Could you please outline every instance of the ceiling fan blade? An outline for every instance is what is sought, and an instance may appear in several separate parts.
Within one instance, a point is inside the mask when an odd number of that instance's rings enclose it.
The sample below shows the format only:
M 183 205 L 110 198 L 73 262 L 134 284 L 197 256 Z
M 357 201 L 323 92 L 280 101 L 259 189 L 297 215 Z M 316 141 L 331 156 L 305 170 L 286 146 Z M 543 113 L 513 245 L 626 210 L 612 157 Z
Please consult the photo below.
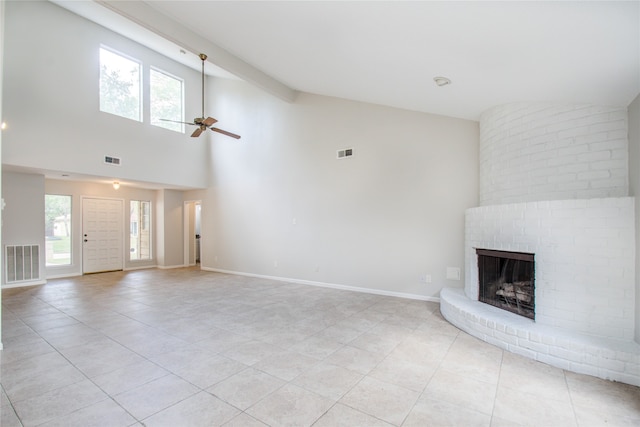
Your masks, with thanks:
M 201 123 L 208 127 L 212 125 L 217 122 L 216 118 L 208 117 Z
M 214 127 L 213 127 L 208 128 L 215 132 L 217 132 L 236 139 L 240 139 L 241 137 L 242 136 Z
M 203 132 L 202 127 L 201 129 L 200 127 L 196 129 L 191 135 L 191 137 L 196 137 L 201 136 L 199 135 Z

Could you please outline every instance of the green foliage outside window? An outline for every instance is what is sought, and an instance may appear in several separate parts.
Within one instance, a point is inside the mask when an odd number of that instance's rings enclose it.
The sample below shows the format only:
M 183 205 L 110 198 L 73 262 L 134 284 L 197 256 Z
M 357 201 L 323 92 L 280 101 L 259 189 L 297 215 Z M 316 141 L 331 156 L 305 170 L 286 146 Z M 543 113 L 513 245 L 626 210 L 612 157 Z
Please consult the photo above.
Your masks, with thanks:
M 183 81 L 158 70 L 150 69 L 150 118 L 151 124 L 175 131 L 184 132 L 184 125 L 180 123 L 168 122 L 159 119 L 166 119 L 176 121 L 183 121 Z
M 47 194 L 45 197 L 45 228 L 46 250 L 46 265 L 71 265 L 71 196 L 65 195 L 51 195 Z
M 100 110 L 109 113 L 141 122 L 141 65 L 138 63 L 101 47 L 100 52 Z

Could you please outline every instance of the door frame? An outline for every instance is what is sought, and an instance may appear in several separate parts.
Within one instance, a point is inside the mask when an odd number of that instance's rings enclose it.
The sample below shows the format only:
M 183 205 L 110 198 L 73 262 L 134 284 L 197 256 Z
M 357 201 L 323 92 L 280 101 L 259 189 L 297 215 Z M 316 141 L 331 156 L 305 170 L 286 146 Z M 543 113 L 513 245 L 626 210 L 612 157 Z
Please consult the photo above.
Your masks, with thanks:
M 86 195 L 80 195 L 80 209 L 81 213 L 80 218 L 80 270 L 81 275 L 88 274 L 94 274 L 92 273 L 85 273 L 84 268 L 84 231 L 84 203 L 85 199 L 92 199 L 111 200 L 120 201 L 122 204 L 122 215 L 121 244 L 121 263 L 120 270 L 124 271 L 126 263 L 125 254 L 126 256 L 125 245 L 126 237 L 125 230 L 127 230 L 126 224 L 128 224 L 126 214 L 127 210 L 125 204 L 125 199 L 123 198 L 106 197 Z

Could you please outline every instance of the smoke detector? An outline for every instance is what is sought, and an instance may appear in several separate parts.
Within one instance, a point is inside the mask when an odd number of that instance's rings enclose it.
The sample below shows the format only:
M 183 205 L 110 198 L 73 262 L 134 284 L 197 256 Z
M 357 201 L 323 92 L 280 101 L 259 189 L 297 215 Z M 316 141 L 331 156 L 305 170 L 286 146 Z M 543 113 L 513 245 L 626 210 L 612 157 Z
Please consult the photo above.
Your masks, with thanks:
M 451 80 L 445 77 L 439 76 L 438 76 L 433 79 L 436 84 L 441 87 L 444 86 L 451 84 Z

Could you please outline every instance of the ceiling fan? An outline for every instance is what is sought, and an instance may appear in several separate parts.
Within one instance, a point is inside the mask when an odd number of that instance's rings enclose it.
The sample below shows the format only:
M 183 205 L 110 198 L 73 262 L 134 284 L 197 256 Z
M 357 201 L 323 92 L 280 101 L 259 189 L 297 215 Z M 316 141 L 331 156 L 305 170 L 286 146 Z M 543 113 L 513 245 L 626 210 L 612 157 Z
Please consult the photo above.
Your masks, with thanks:
M 191 137 L 197 137 L 208 129 L 212 131 L 217 132 L 236 139 L 240 139 L 242 136 L 211 126 L 217 122 L 216 118 L 209 117 L 205 118 L 204 111 L 204 85 L 205 75 L 204 68 L 207 55 L 200 52 L 199 56 L 202 61 L 202 113 L 201 117 L 196 118 L 191 122 L 184 122 L 165 119 L 159 119 L 165 121 L 190 125 L 197 126 L 197 128 L 191 135 Z

